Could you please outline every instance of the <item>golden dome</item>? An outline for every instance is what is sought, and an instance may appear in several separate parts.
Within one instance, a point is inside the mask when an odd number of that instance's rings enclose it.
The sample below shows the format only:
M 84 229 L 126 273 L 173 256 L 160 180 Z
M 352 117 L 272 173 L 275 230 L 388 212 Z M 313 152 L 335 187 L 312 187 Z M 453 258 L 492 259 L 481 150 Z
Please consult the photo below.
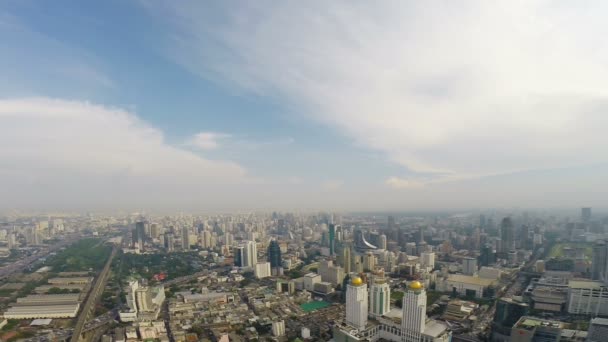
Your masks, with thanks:
M 356 276 L 354 277 L 353 278 L 351 282 L 352 285 L 357 286 L 362 285 L 363 281 L 361 277 Z
M 414 281 L 410 283 L 409 288 L 413 290 L 418 290 L 423 288 L 423 285 L 418 281 Z

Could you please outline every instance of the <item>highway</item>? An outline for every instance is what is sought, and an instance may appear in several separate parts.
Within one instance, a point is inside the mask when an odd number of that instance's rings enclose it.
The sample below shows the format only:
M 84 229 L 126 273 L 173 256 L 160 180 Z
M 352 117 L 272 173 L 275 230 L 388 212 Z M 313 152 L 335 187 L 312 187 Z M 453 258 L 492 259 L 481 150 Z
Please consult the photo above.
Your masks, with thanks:
M 114 245 L 112 252 L 103 269 L 97 277 L 93 288 L 90 292 L 84 305 L 83 305 L 71 338 L 71 342 L 78 342 L 82 340 L 81 335 L 82 333 L 88 318 L 91 314 L 100 295 L 103 293 L 110 270 L 112 261 L 117 252 L 117 247 Z

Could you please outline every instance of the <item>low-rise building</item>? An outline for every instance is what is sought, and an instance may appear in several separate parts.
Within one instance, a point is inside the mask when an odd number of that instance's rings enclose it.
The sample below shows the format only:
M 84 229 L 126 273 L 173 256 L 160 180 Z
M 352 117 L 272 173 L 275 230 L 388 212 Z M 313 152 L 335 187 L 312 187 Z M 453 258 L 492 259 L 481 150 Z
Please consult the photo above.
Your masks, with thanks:
M 75 302 L 74 304 L 60 305 L 47 305 L 25 306 L 15 306 L 11 307 L 4 312 L 4 317 L 8 319 L 25 319 L 48 318 L 73 318 L 77 316 L 78 311 L 80 304 Z

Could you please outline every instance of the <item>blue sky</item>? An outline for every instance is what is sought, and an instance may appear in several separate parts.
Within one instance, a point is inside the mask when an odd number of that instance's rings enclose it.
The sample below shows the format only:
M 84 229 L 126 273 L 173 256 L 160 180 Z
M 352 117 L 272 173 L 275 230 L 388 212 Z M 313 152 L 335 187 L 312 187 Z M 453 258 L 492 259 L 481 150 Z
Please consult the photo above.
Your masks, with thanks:
M 602 1 L 575 8 L 563 3 L 528 2 L 508 4 L 471 3 L 457 7 L 448 3 L 387 2 L 376 7 L 364 2 L 250 3 L 230 1 L 216 3 L 144 1 L 77 2 L 7 1 L 0 4 L 0 73 L 0 123 L 5 137 L 0 148 L 0 172 L 8 188 L 20 195 L 0 203 L 1 207 L 68 209 L 162 208 L 200 210 L 296 208 L 313 209 L 413 209 L 445 207 L 532 206 L 573 206 L 597 204 L 605 191 L 605 127 L 607 50 L 597 45 L 607 28 L 601 15 L 606 9 Z M 123 190 L 121 183 L 145 195 L 139 203 L 112 197 Z M 481 186 L 488 193 L 483 200 L 461 194 Z M 558 201 L 541 194 L 558 187 L 568 194 Z M 549 182 L 539 186 L 537 175 Z M 504 198 L 505 182 L 511 195 Z

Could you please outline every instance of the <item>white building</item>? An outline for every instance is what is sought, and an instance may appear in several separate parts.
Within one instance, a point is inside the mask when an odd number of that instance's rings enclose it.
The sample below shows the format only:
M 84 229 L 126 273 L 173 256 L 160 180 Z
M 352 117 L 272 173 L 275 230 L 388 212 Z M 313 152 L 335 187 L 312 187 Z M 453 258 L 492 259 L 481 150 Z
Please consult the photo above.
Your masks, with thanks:
M 50 318 L 73 318 L 77 315 L 80 304 L 75 302 L 74 304 L 62 305 L 40 305 L 14 306 L 7 309 L 3 314 L 5 319 L 27 319 Z
M 435 265 L 435 253 L 433 252 L 425 252 L 421 253 L 421 262 L 423 267 L 426 267 L 430 269 L 434 269 Z
M 402 307 L 403 313 L 401 325 L 402 333 L 404 342 L 417 342 L 421 341 L 421 334 L 425 331 L 426 319 L 426 303 L 427 299 L 426 292 L 421 283 L 417 281 L 413 281 L 409 286 L 403 297 L 403 302 Z
M 257 245 L 255 241 L 247 241 L 244 246 L 244 254 L 243 267 L 249 267 L 254 268 L 257 263 Z
M 591 281 L 578 281 L 570 280 L 568 287 L 568 301 L 567 308 L 568 313 L 573 314 L 599 316 L 604 316 L 608 315 L 608 287 L 601 282 Z
M 335 286 L 342 283 L 344 279 L 345 275 L 343 268 L 339 266 L 333 264 L 333 261 L 329 260 L 322 260 L 319 265 L 318 272 L 322 279 L 322 281 L 331 283 Z
M 367 286 L 360 277 L 354 276 L 350 284 L 347 285 L 346 298 L 346 323 L 360 330 L 364 330 L 367 324 L 368 312 L 368 295 Z
M 255 269 L 254 271 L 256 278 L 260 279 L 263 278 L 270 277 L 271 275 L 271 271 L 270 262 L 259 262 L 255 265 Z
M 370 304 L 369 311 L 370 315 L 375 316 L 380 316 L 384 315 L 390 311 L 390 289 L 389 285 L 384 278 L 377 278 L 371 286 L 369 297 L 370 295 L 369 306 Z
M 284 336 L 285 334 L 285 325 L 283 320 L 275 322 L 272 323 L 272 332 L 273 336 L 279 337 L 280 336 Z
M 308 291 L 313 292 L 315 284 L 320 283 L 322 280 L 320 275 L 313 273 L 308 273 L 302 278 L 303 282 L 303 288 Z

